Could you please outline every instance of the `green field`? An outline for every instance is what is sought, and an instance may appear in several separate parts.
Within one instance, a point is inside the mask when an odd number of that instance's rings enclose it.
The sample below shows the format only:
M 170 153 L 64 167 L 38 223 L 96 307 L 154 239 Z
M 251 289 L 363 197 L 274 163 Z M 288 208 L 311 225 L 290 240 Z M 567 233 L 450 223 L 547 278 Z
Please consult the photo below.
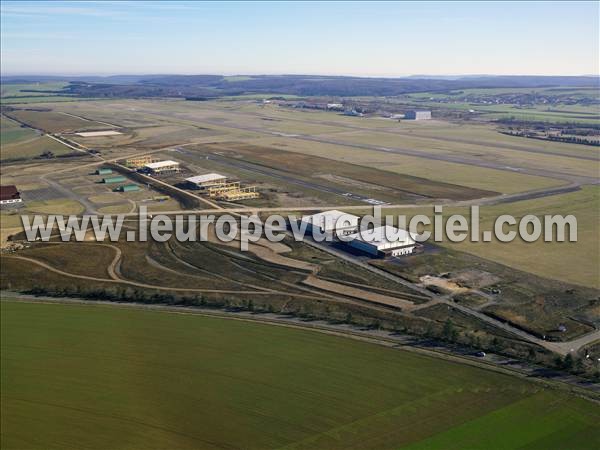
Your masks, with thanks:
M 18 84 L 3 84 L 1 90 L 0 103 L 5 104 L 37 103 L 71 101 L 77 99 L 71 96 L 62 94 L 62 90 L 69 84 L 66 82 L 59 81 L 57 82 L 46 82 Z
M 29 128 L 23 127 L 17 122 L 2 115 L 0 118 L 0 145 L 4 146 L 5 145 L 36 138 L 39 135 L 35 131 Z
M 182 314 L 98 306 L 19 303 L 2 301 L 2 448 L 328 448 L 397 448 L 410 445 L 420 448 L 595 448 L 600 442 L 600 431 L 593 426 L 600 420 L 600 409 L 596 404 L 521 379 L 457 363 L 357 341 L 311 332 L 239 321 Z
M 31 139 L 21 140 L 7 144 L 2 144 L 0 154 L 0 158 L 2 161 L 13 160 L 19 160 L 33 158 L 40 156 L 44 151 L 50 151 L 56 156 L 68 154 L 73 152 L 73 150 L 59 142 L 46 136 L 39 136 Z

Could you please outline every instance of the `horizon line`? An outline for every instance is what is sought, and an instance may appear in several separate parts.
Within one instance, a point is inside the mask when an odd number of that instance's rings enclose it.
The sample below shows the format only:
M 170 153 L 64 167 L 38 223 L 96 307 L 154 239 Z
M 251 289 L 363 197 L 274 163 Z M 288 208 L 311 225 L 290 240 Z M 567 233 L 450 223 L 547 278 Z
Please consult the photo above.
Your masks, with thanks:
M 266 76 L 308 76 L 312 77 L 319 76 L 335 77 L 358 78 L 381 78 L 396 79 L 422 77 L 502 77 L 579 77 L 600 78 L 600 73 L 596 74 L 543 74 L 519 73 L 505 74 L 483 73 L 454 73 L 442 74 L 420 73 L 397 75 L 365 75 L 316 73 L 287 73 L 283 72 L 265 73 L 221 73 L 199 72 L 190 73 L 174 72 L 141 72 L 137 73 L 127 72 L 120 73 L 118 72 L 100 73 L 96 72 L 84 73 L 51 73 L 37 72 L 21 73 L 17 72 L 7 73 L 0 72 L 0 77 L 24 77 L 31 76 L 74 77 L 104 77 L 127 76 L 220 76 L 224 77 L 245 76 L 253 77 Z

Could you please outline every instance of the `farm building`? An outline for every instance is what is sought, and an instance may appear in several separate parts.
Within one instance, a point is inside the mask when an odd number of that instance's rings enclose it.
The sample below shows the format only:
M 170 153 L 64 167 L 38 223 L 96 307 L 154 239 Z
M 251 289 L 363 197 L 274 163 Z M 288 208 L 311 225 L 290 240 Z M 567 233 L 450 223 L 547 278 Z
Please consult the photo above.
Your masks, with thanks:
M 360 217 L 337 210 L 331 210 L 316 214 L 302 217 L 301 222 L 306 223 L 307 224 L 306 231 L 308 233 L 312 233 L 314 228 L 316 232 L 328 234 L 346 235 L 350 235 L 358 231 L 358 223 Z
M 159 159 L 155 158 L 150 155 L 143 156 L 133 157 L 125 160 L 125 165 L 130 168 L 142 168 L 147 164 L 154 163 L 159 161 Z
M 106 168 L 98 168 L 96 172 L 97 175 L 108 175 L 112 174 L 112 169 Z
M 113 176 L 115 177 L 111 177 L 103 178 L 102 182 L 106 184 L 110 184 L 114 183 L 125 182 L 127 179 L 123 176 Z
M 204 188 L 217 185 L 224 184 L 227 178 L 228 177 L 215 173 L 210 173 L 208 174 L 200 175 L 188 178 L 185 180 L 192 185 L 198 188 Z
M 413 120 L 427 120 L 431 119 L 431 111 L 427 110 L 415 110 L 413 111 L 407 111 L 404 115 L 404 119 Z
M 416 246 L 416 242 L 408 231 L 385 225 L 387 226 L 379 227 L 370 230 L 366 230 L 361 233 L 356 233 L 350 236 L 348 236 L 354 239 L 347 243 L 352 247 L 376 256 L 396 256 L 412 254 Z
M 126 185 L 118 186 L 117 191 L 122 192 L 128 192 L 139 191 L 141 187 L 135 184 L 128 184 Z
M 3 205 L 17 206 L 18 204 L 22 204 L 22 200 L 20 194 L 15 185 L 7 185 L 5 186 L 0 186 L 0 205 L 5 206 Z
M 149 163 L 144 165 L 144 168 L 148 170 L 151 174 L 158 175 L 164 175 L 168 174 L 179 173 L 180 169 L 180 163 L 170 160 L 164 160 L 166 161 L 161 161 Z

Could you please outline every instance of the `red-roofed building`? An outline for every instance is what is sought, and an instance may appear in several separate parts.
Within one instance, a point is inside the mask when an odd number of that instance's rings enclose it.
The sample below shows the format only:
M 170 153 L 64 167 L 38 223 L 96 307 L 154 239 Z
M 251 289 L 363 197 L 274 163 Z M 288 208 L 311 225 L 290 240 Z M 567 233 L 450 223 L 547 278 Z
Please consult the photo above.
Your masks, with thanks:
M 15 185 L 8 185 L 4 186 L 0 186 L 0 205 L 4 205 L 22 203 L 22 200 L 20 194 Z

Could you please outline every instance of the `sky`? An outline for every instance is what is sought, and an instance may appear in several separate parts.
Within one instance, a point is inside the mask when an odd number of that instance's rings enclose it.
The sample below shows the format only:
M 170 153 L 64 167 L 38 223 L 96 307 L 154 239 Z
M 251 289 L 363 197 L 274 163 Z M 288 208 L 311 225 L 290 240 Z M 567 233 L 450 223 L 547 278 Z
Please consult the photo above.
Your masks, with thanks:
M 111 2 L 91 1 L 69 2 L 30 2 L 1 0 L 1 71 L 3 75 L 29 74 L 60 75 L 161 74 L 310 74 L 396 77 L 417 74 L 440 75 L 476 74 L 518 75 L 578 75 L 599 73 L 599 30 L 600 2 L 272 2 Z

